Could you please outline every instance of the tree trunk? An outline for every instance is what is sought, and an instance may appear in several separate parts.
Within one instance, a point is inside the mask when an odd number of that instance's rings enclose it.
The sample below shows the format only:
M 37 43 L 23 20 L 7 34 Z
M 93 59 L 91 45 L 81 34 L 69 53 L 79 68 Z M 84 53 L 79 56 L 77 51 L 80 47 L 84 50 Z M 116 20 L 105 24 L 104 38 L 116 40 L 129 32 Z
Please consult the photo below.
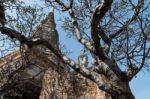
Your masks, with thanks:
M 114 94 L 116 95 L 112 96 L 112 99 L 135 99 L 134 95 L 132 93 L 128 82 L 122 82 L 122 84 L 121 85 L 124 90 L 124 91 L 119 94 Z
M 113 98 L 116 99 L 135 99 L 135 98 L 132 93 L 124 93 L 122 94 L 121 94 L 117 97 L 119 98 Z

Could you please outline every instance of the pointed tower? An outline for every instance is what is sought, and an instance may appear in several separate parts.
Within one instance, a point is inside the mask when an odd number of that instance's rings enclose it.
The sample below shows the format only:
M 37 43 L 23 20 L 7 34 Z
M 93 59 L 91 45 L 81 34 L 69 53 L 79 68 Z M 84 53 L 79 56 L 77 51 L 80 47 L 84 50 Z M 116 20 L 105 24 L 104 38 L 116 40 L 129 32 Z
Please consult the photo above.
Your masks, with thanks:
M 59 46 L 59 38 L 58 33 L 56 29 L 56 26 L 54 16 L 54 8 L 52 8 L 50 12 L 47 16 L 46 19 L 45 19 L 41 22 L 40 26 L 38 26 L 36 30 L 32 35 L 33 38 L 40 38 L 45 40 L 49 42 L 55 49 L 59 49 L 58 44 Z
M 27 51 L 26 52 L 25 56 L 27 60 L 28 61 L 24 63 L 26 63 L 28 67 L 27 66 L 26 71 L 27 75 L 34 76 L 36 74 L 41 73 L 39 72 L 44 71 L 50 67 L 50 63 L 48 64 L 45 63 L 45 60 L 50 61 L 56 64 L 57 65 L 59 61 L 58 60 L 58 59 L 55 54 L 50 51 L 46 46 L 42 45 L 39 45 L 35 46 L 31 49 Z M 51 11 L 47 16 L 41 23 L 37 28 L 35 32 L 32 33 L 31 38 L 34 39 L 43 39 L 50 43 L 55 50 L 58 51 L 59 51 L 59 40 L 58 33 L 56 29 L 56 26 L 54 18 L 54 12 L 53 7 Z M 43 77 L 39 77 L 40 79 Z
M 55 20 L 54 15 L 54 8 L 52 8 L 50 12 L 47 16 L 41 23 L 37 28 L 36 31 L 32 33 L 31 37 L 36 39 L 37 38 L 43 39 L 49 42 L 56 51 L 60 51 L 59 48 L 59 36 L 57 31 L 56 28 Z M 48 58 L 55 63 L 58 63 L 56 55 L 54 55 L 49 49 L 42 45 L 37 45 L 39 46 L 35 46 L 34 49 L 35 50 L 40 50 L 37 52 L 40 52 L 43 56 L 44 54 L 47 55 Z

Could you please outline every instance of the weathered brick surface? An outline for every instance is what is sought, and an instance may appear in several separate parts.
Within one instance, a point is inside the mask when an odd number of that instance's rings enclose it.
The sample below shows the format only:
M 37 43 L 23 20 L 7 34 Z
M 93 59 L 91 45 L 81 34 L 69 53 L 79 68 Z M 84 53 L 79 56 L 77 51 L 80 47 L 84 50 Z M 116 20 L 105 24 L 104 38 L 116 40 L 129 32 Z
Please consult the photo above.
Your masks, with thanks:
M 86 79 L 80 75 L 75 73 L 62 73 L 52 69 L 53 68 L 49 68 L 46 72 L 44 77 L 43 80 L 43 86 L 42 91 L 40 97 L 40 99 L 110 99 L 109 95 L 102 91 L 100 91 L 96 84 L 87 79 Z M 10 59 L 13 61 L 9 61 L 9 64 L 12 64 L 15 61 L 17 61 L 21 59 L 21 56 L 18 51 L 20 50 L 17 50 L 17 51 L 10 54 L 6 56 L 7 62 L 9 58 Z M 6 58 L 4 58 L 0 65 L 2 68 L 4 65 L 4 63 L 7 63 L 5 59 Z M 34 91 L 33 90 L 35 89 L 28 86 L 26 90 Z M 28 72 L 30 72 L 29 74 L 34 70 L 33 67 L 32 69 L 28 69 L 27 73 Z M 31 81 L 30 84 L 35 84 L 38 83 L 33 80 L 32 81 L 30 80 Z M 24 83 L 28 85 L 29 85 L 29 82 Z M 41 84 L 36 86 L 38 86 L 40 85 L 41 88 Z M 12 65 L 8 65 L 10 66 Z
M 111 99 L 109 95 L 102 91 L 100 91 L 96 84 L 85 78 L 78 74 L 72 73 L 65 74 L 65 72 L 62 76 L 61 74 L 50 69 L 48 70 L 47 70 L 44 76 L 43 82 L 43 86 L 42 91 L 40 97 L 40 99 Z

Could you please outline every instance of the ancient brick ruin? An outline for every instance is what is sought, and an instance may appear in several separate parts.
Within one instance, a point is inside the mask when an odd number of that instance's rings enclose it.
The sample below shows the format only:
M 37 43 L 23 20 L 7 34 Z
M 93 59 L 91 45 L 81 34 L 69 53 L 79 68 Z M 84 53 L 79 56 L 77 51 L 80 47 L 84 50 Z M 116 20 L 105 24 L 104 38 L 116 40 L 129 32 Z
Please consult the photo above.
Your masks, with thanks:
M 59 62 L 59 59 L 52 53 L 48 49 L 41 45 L 36 46 L 31 49 L 24 49 L 24 45 L 22 45 L 21 49 L 17 49 L 17 50 L 11 53 L 0 59 L 0 71 L 4 73 L 1 78 L 5 78 L 6 79 L 1 79 L 0 86 L 1 91 L 0 92 L 0 96 L 4 98 L 5 99 L 39 99 L 37 98 L 44 99 L 110 99 L 110 97 L 107 93 L 100 91 L 96 84 L 76 73 L 72 71 L 67 71 L 63 63 Z M 53 46 L 55 48 L 59 51 L 59 43 L 58 34 L 56 30 L 56 25 L 54 21 L 54 13 L 50 12 L 48 16 L 42 21 L 40 26 L 37 27 L 36 31 L 32 34 L 31 38 L 41 38 L 45 39 L 50 42 Z M 11 80 L 10 83 L 8 83 L 8 80 Z M 3 84 L 7 84 L 4 87 Z

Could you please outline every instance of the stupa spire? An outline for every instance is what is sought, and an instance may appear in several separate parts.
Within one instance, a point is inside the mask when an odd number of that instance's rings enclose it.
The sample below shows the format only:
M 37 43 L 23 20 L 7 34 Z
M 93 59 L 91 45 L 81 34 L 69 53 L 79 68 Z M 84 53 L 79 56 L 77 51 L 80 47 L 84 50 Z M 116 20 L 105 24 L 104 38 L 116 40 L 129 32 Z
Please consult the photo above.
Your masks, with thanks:
M 38 38 L 36 37 L 44 39 L 48 41 L 53 45 L 55 46 L 55 47 L 59 45 L 58 41 L 59 43 L 59 40 L 58 33 L 56 29 L 56 26 L 54 14 L 54 9 L 53 6 L 50 10 L 50 11 L 46 18 L 41 22 L 40 26 L 38 26 L 35 32 L 34 32 L 32 37 Z

